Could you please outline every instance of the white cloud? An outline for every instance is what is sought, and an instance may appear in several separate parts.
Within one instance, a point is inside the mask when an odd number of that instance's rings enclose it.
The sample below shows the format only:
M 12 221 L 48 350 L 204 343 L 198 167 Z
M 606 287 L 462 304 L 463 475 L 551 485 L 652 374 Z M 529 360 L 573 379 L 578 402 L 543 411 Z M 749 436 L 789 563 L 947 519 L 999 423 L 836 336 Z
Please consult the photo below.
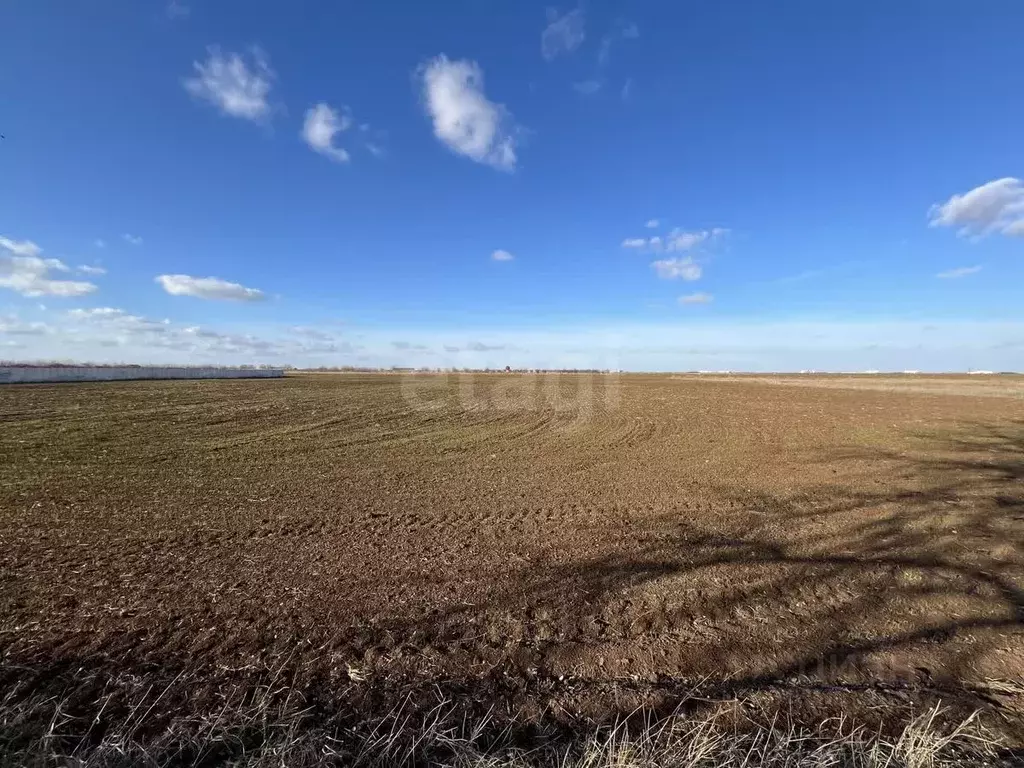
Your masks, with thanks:
M 583 95 L 593 95 L 599 92 L 603 85 L 603 81 L 596 79 L 592 79 L 584 81 L 573 83 L 574 90 Z
M 227 333 L 199 326 L 179 326 L 166 319 L 156 320 L 130 314 L 121 309 L 102 307 L 98 308 L 73 310 L 65 314 L 77 324 L 64 332 L 65 337 L 72 337 L 79 346 L 87 340 L 105 347 L 140 348 L 148 351 L 159 350 L 205 356 L 244 355 L 248 357 L 275 358 L 291 355 L 317 355 L 331 353 L 345 354 L 356 349 L 351 343 L 335 341 L 332 336 L 309 327 L 292 327 L 291 332 L 309 340 L 299 340 L 284 338 L 263 338 L 248 334 Z
M 67 314 L 69 317 L 78 319 L 89 318 L 105 318 L 122 317 L 126 316 L 124 310 L 108 307 L 102 307 L 98 308 L 76 309 L 69 310 Z
M 166 292 L 172 295 L 189 296 L 206 299 L 242 301 L 257 301 L 262 300 L 266 297 L 263 291 L 213 277 L 198 278 L 186 275 L 177 274 L 175 275 L 161 275 L 156 278 Z
M 99 266 L 85 265 L 80 265 L 77 269 L 77 271 L 83 274 L 94 275 L 104 275 L 108 271 L 104 268 Z
M 97 248 L 102 249 L 106 247 L 106 241 L 98 238 L 94 242 L 94 246 Z
M 327 103 L 319 103 L 307 111 L 301 134 L 303 139 L 311 149 L 338 162 L 349 162 L 350 154 L 345 149 L 334 146 L 334 140 L 336 135 L 348 129 L 352 123 L 351 117 L 347 114 L 343 114 L 333 109 Z
M 656 228 L 660 225 L 660 221 L 657 219 L 651 219 L 646 222 L 645 226 L 648 228 Z
M 49 332 L 50 328 L 46 323 L 38 322 L 22 322 L 14 315 L 7 315 L 5 316 L 0 316 L 0 333 L 11 335 L 43 335 Z
M 45 259 L 40 256 L 42 249 L 37 245 L 29 241 L 16 241 L 0 236 L 0 287 L 11 289 L 24 296 L 33 297 L 48 295 L 67 297 L 84 295 L 96 291 L 96 286 L 89 282 L 54 279 L 51 273 L 71 271 L 64 263 L 57 259 Z
M 498 249 L 493 252 L 491 256 L 492 260 L 501 262 L 514 260 L 514 255 L 506 250 Z
M 682 296 L 678 300 L 681 305 L 690 305 L 707 304 L 712 303 L 713 299 L 712 295 L 700 292 Z
M 573 52 L 581 45 L 585 38 L 585 21 L 582 7 L 560 16 L 554 9 L 548 9 L 548 24 L 542 33 L 541 40 L 541 50 L 543 58 L 549 61 L 560 55 Z
M 677 230 L 673 230 L 668 236 L 667 245 L 667 249 L 671 251 L 683 251 L 690 250 L 704 242 L 709 237 L 709 233 L 705 231 L 689 232 Z
M 700 278 L 702 274 L 702 268 L 689 257 L 658 260 L 651 264 L 661 279 L 675 279 L 680 278 L 687 281 L 694 281 Z
M 128 313 L 120 309 L 107 307 L 84 309 L 74 309 L 67 312 L 66 317 L 79 322 L 89 329 L 100 329 L 106 334 L 106 338 L 110 341 L 111 335 L 118 337 L 135 336 L 144 336 L 148 338 L 155 334 L 163 335 L 170 331 L 170 320 L 153 320 Z
M 142 245 L 143 241 L 142 237 L 126 233 L 121 236 L 126 242 L 132 245 L 137 246 Z
M 1024 187 L 1018 178 L 1006 177 L 989 182 L 961 194 L 955 194 L 943 203 L 933 205 L 929 211 L 930 226 L 958 226 L 960 236 L 982 236 L 993 233 L 1024 236 Z
M 226 333 L 196 325 L 184 326 L 176 325 L 169 320 L 156 320 L 131 314 L 117 308 L 100 307 L 88 309 L 76 309 L 65 313 L 72 325 L 60 329 L 59 337 L 76 349 L 90 344 L 105 348 L 116 347 L 123 349 L 142 350 L 143 359 L 169 355 L 188 360 L 194 355 L 219 357 L 244 355 L 250 363 L 254 357 L 279 359 L 291 355 L 301 356 L 333 353 L 346 354 L 357 349 L 351 343 L 335 341 L 332 336 L 309 327 L 292 327 L 292 334 L 304 336 L 308 341 L 285 338 L 263 338 L 248 334 Z
M 728 230 L 723 228 L 714 228 L 709 230 L 691 231 L 684 231 L 677 228 L 670 232 L 666 241 L 666 251 L 688 251 L 704 243 L 709 243 L 728 234 Z
M 979 264 L 975 266 L 955 268 L 937 274 L 936 277 L 946 279 L 958 278 L 963 277 L 980 272 L 982 268 Z
M 263 54 L 257 49 L 253 49 L 251 69 L 241 54 L 235 53 L 222 54 L 217 48 L 209 48 L 209 58 L 204 62 L 193 62 L 197 75 L 183 81 L 184 88 L 194 97 L 208 101 L 217 107 L 224 114 L 253 121 L 261 121 L 269 116 L 271 109 L 268 98 L 275 76 Z
M 709 244 L 727 235 L 729 230 L 722 228 L 716 228 L 694 231 L 685 231 L 676 227 L 664 238 L 656 235 L 649 238 L 628 238 L 622 242 L 622 247 L 641 249 L 653 252 L 684 252 L 692 250 L 703 244 Z M 657 220 L 650 220 L 646 226 L 652 228 L 658 225 Z
M 426 351 L 428 347 L 422 344 L 418 344 L 404 340 L 392 341 L 392 347 L 397 350 L 404 351 Z
M 293 326 L 290 330 L 293 334 L 304 337 L 320 341 L 334 341 L 335 334 L 323 331 L 317 328 L 306 326 Z
M 488 344 L 477 341 L 471 341 L 466 345 L 466 349 L 470 351 L 479 352 L 495 351 L 504 350 L 508 348 L 506 344 Z
M 20 359 L 74 359 L 92 362 L 186 364 L 290 363 L 313 366 L 348 363 L 384 367 L 428 362 L 451 366 L 444 354 L 459 354 L 459 366 L 510 365 L 514 368 L 598 368 L 675 371 L 696 369 L 775 371 L 809 369 L 832 370 L 966 370 L 967 366 L 997 370 L 1024 370 L 1024 323 L 1004 320 L 974 322 L 924 318 L 904 321 L 861 320 L 850 322 L 749 319 L 742 321 L 718 320 L 704 313 L 718 302 L 707 306 L 678 307 L 681 314 L 663 323 L 629 322 L 507 326 L 500 329 L 466 326 L 460 339 L 453 339 L 450 327 L 361 327 L 358 340 L 301 338 L 285 327 L 262 326 L 261 330 L 182 325 L 143 318 L 138 321 L 79 318 L 53 312 L 49 333 L 1 336 L 25 344 L 9 354 Z M 391 343 L 397 338 L 428 349 L 420 352 L 396 350 Z M 318 324 L 316 328 L 341 334 L 336 325 Z M 426 357 L 436 350 L 442 357 Z M 695 325 L 694 311 L 702 317 Z
M 452 61 L 441 54 L 422 67 L 423 92 L 426 109 L 433 122 L 434 136 L 456 153 L 502 170 L 513 171 L 516 164 L 516 129 L 505 106 L 489 101 L 484 93 L 484 76 L 478 64 L 469 60 Z
M 4 249 L 17 256 L 35 257 L 41 254 L 42 250 L 38 245 L 31 241 L 15 241 L 5 237 L 0 237 L 0 248 Z
M 1024 236 L 1024 217 L 1008 223 L 1002 231 L 1004 235 L 1020 236 Z

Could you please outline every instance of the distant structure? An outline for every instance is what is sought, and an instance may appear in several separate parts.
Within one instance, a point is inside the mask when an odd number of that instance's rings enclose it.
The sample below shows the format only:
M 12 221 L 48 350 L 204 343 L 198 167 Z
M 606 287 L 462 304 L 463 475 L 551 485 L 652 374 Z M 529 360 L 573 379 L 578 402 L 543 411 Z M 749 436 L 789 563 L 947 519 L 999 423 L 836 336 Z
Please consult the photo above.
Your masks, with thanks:
M 284 376 L 283 369 L 243 367 L 234 368 L 218 367 L 190 367 L 75 365 L 0 365 L 0 384 L 77 382 L 98 381 L 154 380 L 175 379 L 206 379 L 279 378 Z

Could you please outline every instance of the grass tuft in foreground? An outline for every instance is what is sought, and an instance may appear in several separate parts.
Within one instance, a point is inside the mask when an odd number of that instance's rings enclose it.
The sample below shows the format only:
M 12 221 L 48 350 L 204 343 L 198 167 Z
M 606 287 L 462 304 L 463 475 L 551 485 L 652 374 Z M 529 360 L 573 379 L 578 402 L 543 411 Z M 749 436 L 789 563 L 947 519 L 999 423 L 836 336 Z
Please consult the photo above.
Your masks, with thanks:
M 727 711 L 697 716 L 681 714 L 643 723 L 574 730 L 502 724 L 491 718 L 470 719 L 448 703 L 425 712 L 399 707 L 380 719 L 353 727 L 324 728 L 290 696 L 269 689 L 237 698 L 227 697 L 222 708 L 203 716 L 183 715 L 163 720 L 156 728 L 147 716 L 160 701 L 160 693 L 143 697 L 113 718 L 102 700 L 94 704 L 92 717 L 73 717 L 69 710 L 82 708 L 71 701 L 29 699 L 18 703 L 10 694 L 0 704 L 0 765 L 101 767 L 186 765 L 223 766 L 450 766 L 454 768 L 824 768 L 930 768 L 1021 765 L 1021 754 L 1010 754 L 973 716 L 952 727 L 937 706 L 892 732 L 873 731 L 842 720 L 827 720 L 811 730 L 777 720 L 757 727 Z

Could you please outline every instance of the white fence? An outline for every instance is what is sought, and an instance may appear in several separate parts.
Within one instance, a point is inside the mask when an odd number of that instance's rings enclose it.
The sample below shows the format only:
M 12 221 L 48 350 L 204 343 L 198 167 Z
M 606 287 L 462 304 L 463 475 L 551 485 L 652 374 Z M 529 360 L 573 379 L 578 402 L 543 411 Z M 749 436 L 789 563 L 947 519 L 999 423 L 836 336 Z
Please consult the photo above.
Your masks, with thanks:
M 61 382 L 180 379 L 261 378 L 275 378 L 284 376 L 284 371 L 279 369 L 250 369 L 203 367 L 160 367 L 72 366 L 34 367 L 0 366 L 0 384 Z

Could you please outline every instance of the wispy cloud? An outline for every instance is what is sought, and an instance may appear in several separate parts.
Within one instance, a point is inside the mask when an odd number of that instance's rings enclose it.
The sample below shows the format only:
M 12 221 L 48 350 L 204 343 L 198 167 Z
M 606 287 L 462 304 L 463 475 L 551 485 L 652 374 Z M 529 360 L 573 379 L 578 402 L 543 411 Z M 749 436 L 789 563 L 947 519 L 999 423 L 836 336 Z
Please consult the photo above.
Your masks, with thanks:
M 42 252 L 42 248 L 32 241 L 17 241 L 4 237 L 0 237 L 0 248 L 16 256 L 31 257 L 39 256 Z
M 654 261 L 651 265 L 661 279 L 682 279 L 686 281 L 696 281 L 702 276 L 702 267 L 690 257 L 679 257 Z
M 478 341 L 471 341 L 462 346 L 447 344 L 442 345 L 444 351 L 449 353 L 466 352 L 483 352 L 508 350 L 515 348 L 507 344 L 490 344 Z
M 631 94 L 633 83 L 632 78 L 628 78 L 625 82 L 620 92 L 620 96 L 623 101 L 628 101 Z
M 1007 235 L 1024 236 L 1024 186 L 1018 178 L 1007 177 L 991 181 L 961 194 L 955 194 L 943 203 L 933 205 L 929 211 L 930 227 L 953 226 L 960 227 L 958 233 L 962 236 L 983 236 L 994 233 Z
M 354 344 L 316 333 L 314 329 L 303 329 L 302 338 L 286 337 L 269 338 L 243 333 L 227 333 L 203 326 L 177 324 L 168 319 L 150 319 L 111 307 L 75 309 L 65 313 L 67 322 L 60 327 L 48 329 L 47 334 L 77 350 L 84 347 L 119 348 L 118 360 L 126 354 L 134 354 L 134 359 L 151 360 L 169 356 L 189 360 L 193 355 L 210 356 L 223 359 L 237 358 L 250 362 L 254 359 L 268 359 L 281 360 L 290 356 L 304 357 L 330 354 L 347 355 L 358 349 Z
M 375 130 L 368 122 L 363 122 L 358 125 L 358 131 L 363 141 L 363 146 L 375 157 L 381 158 L 387 156 L 387 150 L 384 144 L 387 138 L 387 132 L 382 130 Z
M 89 265 L 80 265 L 77 269 L 78 272 L 89 275 L 102 275 L 106 274 L 107 270 L 101 266 Z
M 496 351 L 500 351 L 508 349 L 508 345 L 504 344 L 489 344 L 477 341 L 471 341 L 466 345 L 465 349 L 469 351 L 477 352 Z
M 710 229 L 690 231 L 675 228 L 663 237 L 658 235 L 647 237 L 628 238 L 622 241 L 622 246 L 626 248 L 638 249 L 653 252 L 683 252 L 692 250 L 702 245 L 708 245 L 728 235 L 729 229 L 715 227 Z M 655 220 L 650 220 L 646 226 L 650 228 L 656 228 L 659 223 Z
M 48 333 L 50 329 L 46 323 L 36 321 L 32 322 L 28 322 L 20 321 L 16 315 L 0 315 L 0 333 L 9 335 L 26 336 L 36 336 Z
M 506 171 L 514 170 L 516 163 L 516 129 L 511 116 L 504 106 L 490 101 L 484 93 L 484 75 L 478 63 L 466 60 L 453 61 L 441 55 L 426 63 L 420 70 L 426 111 L 432 120 L 435 137 L 455 152 L 476 161 Z
M 541 35 L 541 52 L 544 59 L 550 61 L 561 55 L 572 53 L 581 45 L 585 38 L 585 19 L 582 7 L 561 15 L 554 9 L 548 9 L 548 23 Z
M 698 292 L 682 296 L 678 300 L 681 305 L 699 305 L 712 303 L 713 299 L 712 295 Z
M 70 273 L 70 268 L 57 258 L 41 258 L 42 249 L 32 241 L 18 241 L 0 236 L 0 288 L 7 288 L 27 297 L 35 297 L 47 295 L 62 297 L 82 296 L 95 291 L 98 287 L 89 282 L 60 279 L 55 279 L 55 273 Z
M 659 227 L 660 223 L 659 219 L 651 219 L 646 222 L 645 226 L 648 228 L 655 229 Z
M 294 326 L 289 329 L 293 334 L 307 338 L 323 341 L 329 341 L 334 340 L 336 334 L 321 330 L 317 328 L 306 326 Z
M 248 302 L 264 300 L 266 296 L 263 291 L 213 277 L 200 278 L 179 274 L 172 275 L 161 275 L 155 278 L 168 294 L 179 296 L 190 296 L 204 299 L 238 301 Z
M 132 245 L 137 246 L 142 246 L 143 240 L 141 236 L 137 236 L 130 234 L 126 233 L 121 236 L 126 242 Z
M 176 20 L 182 20 L 190 16 L 191 10 L 189 6 L 175 0 L 171 0 L 165 7 L 165 14 L 169 19 Z
M 514 255 L 506 250 L 498 249 L 493 252 L 491 256 L 492 260 L 501 262 L 505 262 L 514 260 Z
M 94 247 L 99 248 L 97 249 L 102 249 L 106 248 L 106 241 L 98 238 L 94 240 Z
M 443 357 L 426 357 L 436 352 L 460 355 L 459 366 L 510 365 L 514 368 L 606 368 L 632 370 L 728 369 L 772 371 L 810 369 L 831 370 L 964 370 L 968 367 L 1004 370 L 1024 370 L 1024 324 L 1003 319 L 977 322 L 922 319 L 898 321 L 773 320 L 765 317 L 742 320 L 717 319 L 707 311 L 719 301 L 717 295 L 711 305 L 686 305 L 665 322 L 622 322 L 512 327 L 463 328 L 455 338 L 450 327 L 362 328 L 358 340 L 305 337 L 269 324 L 251 332 L 147 318 L 115 311 L 81 317 L 52 312 L 47 318 L 48 330 L 25 328 L 25 335 L 0 336 L 26 345 L 16 353 L 24 359 L 67 358 L 105 362 L 173 363 L 188 362 L 334 364 L 417 365 L 428 359 L 435 364 L 453 365 Z M 398 350 L 391 344 L 396 338 L 423 350 Z M 325 331 L 340 333 L 335 326 L 319 325 Z
M 574 90 L 583 95 L 593 95 L 599 92 L 603 86 L 603 81 L 596 79 L 587 80 L 573 83 Z
M 979 265 L 975 265 L 976 266 L 963 267 L 951 269 L 937 274 L 935 277 L 945 279 L 952 279 L 964 277 L 980 272 L 983 268 Z
M 639 28 L 634 22 L 627 22 L 620 19 L 616 21 L 614 29 L 603 36 L 598 51 L 597 61 L 598 67 L 602 69 L 608 65 L 610 61 L 612 47 L 614 42 L 619 39 L 633 40 L 639 38 L 640 34 Z
M 347 130 L 352 125 L 352 119 L 350 115 L 333 109 L 326 103 L 319 103 L 307 111 L 301 134 L 303 139 L 310 148 L 317 152 L 338 162 L 348 162 L 351 156 L 345 149 L 334 145 L 336 135 Z
M 243 56 L 237 53 L 222 54 L 218 48 L 210 48 L 207 61 L 193 63 L 196 75 L 183 81 L 186 91 L 196 98 L 210 102 L 226 115 L 258 122 L 267 119 L 272 111 L 268 99 L 275 75 L 263 53 L 257 49 L 253 49 L 250 65 Z

